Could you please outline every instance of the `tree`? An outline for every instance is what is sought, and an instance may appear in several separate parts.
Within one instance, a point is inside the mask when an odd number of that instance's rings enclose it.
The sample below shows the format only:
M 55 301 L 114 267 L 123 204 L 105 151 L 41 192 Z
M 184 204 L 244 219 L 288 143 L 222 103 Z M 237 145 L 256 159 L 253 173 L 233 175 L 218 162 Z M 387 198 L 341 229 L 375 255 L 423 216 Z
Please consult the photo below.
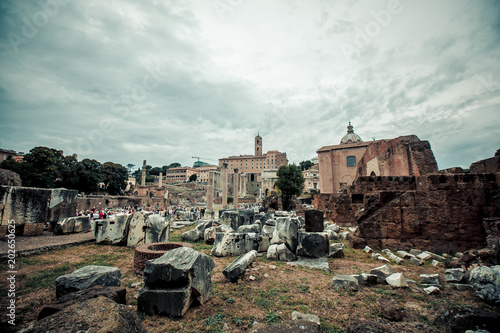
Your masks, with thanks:
M 169 169 L 172 168 L 181 167 L 181 164 L 176 162 L 169 164 L 167 168 Z
M 189 182 L 195 182 L 197 179 L 197 174 L 192 174 L 189 178 Z
M 304 161 L 303 161 L 299 163 L 300 167 L 302 171 L 310 169 L 314 164 L 312 161 L 308 160 Z
M 23 164 L 23 171 L 21 175 L 23 186 L 32 187 L 52 188 L 56 186 L 56 181 L 61 181 L 60 174 L 63 170 L 64 160 L 63 151 L 45 147 L 36 147 L 31 149 L 29 153 L 24 156 Z
M 500 156 L 500 149 L 498 149 L 495 153 L 494 157 L 495 156 Z
M 161 173 L 159 172 L 163 172 L 163 169 L 158 167 L 154 167 L 149 170 L 148 171 L 148 175 L 158 176 Z
M 99 192 L 99 183 L 103 181 L 102 166 L 99 162 L 93 159 L 84 159 L 79 163 L 78 170 L 79 175 L 78 190 L 82 192 L 88 193 Z
M 133 168 L 135 165 L 130 163 L 126 166 L 127 168 L 129 173 L 131 173 Z
M 126 168 L 120 164 L 116 164 L 112 162 L 107 162 L 102 165 L 101 169 L 103 176 L 103 181 L 107 189 L 108 193 L 113 195 L 118 194 L 126 187 L 126 182 L 128 178 L 128 173 Z
M 293 195 L 297 195 L 298 196 L 302 193 L 304 181 L 305 181 L 300 168 L 293 164 L 288 166 L 282 166 L 278 169 L 277 176 L 278 178 L 275 184 L 278 189 L 282 192 L 283 199 L 283 203 L 284 207 L 289 207 L 290 201 Z

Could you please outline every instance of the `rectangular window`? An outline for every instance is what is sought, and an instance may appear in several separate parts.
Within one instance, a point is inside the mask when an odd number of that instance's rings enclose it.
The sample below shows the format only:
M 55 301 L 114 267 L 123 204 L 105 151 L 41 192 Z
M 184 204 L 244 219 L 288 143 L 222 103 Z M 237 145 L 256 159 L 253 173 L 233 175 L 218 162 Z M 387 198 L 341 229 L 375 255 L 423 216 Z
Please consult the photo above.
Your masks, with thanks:
M 355 167 L 356 165 L 356 157 L 354 156 L 348 156 L 346 160 L 347 166 L 348 167 Z

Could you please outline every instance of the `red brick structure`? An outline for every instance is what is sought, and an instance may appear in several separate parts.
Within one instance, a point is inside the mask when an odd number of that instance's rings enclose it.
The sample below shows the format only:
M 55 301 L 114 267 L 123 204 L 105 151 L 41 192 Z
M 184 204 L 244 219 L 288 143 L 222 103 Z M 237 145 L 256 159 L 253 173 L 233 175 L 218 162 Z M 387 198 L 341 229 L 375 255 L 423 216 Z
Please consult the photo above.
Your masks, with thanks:
M 368 176 L 372 175 L 379 176 L 418 176 L 438 172 L 438 167 L 436 161 L 428 141 L 422 141 L 415 135 L 408 135 L 389 140 L 380 140 L 372 142 L 367 148 L 362 158 L 358 163 L 357 176 Z

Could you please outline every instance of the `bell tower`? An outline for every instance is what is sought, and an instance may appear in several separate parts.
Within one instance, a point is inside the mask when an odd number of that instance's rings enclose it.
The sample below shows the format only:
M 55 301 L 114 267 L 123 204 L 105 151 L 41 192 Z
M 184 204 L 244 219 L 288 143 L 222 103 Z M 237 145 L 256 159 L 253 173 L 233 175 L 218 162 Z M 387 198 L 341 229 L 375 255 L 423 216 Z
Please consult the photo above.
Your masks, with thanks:
M 255 156 L 262 156 L 262 137 L 258 134 L 255 138 Z

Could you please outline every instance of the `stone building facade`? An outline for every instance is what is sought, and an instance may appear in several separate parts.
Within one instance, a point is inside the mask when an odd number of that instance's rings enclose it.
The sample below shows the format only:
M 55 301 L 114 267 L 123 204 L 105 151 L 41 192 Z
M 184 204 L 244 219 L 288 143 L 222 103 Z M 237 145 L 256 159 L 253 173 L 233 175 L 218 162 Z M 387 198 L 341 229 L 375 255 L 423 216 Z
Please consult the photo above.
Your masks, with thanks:
M 199 168 L 193 168 L 185 166 L 186 167 L 180 167 L 167 169 L 166 173 L 165 182 L 168 184 L 172 184 L 188 182 L 191 175 L 196 174 L 199 176 L 200 172 Z
M 336 193 L 347 188 L 359 176 L 418 176 L 438 172 L 438 167 L 428 141 L 422 141 L 415 135 L 402 136 L 391 140 L 379 140 L 367 142 L 363 142 L 359 136 L 354 133 L 352 125 L 349 123 L 347 134 L 342 139 L 339 145 L 321 147 L 318 151 L 320 186 L 322 193 Z

